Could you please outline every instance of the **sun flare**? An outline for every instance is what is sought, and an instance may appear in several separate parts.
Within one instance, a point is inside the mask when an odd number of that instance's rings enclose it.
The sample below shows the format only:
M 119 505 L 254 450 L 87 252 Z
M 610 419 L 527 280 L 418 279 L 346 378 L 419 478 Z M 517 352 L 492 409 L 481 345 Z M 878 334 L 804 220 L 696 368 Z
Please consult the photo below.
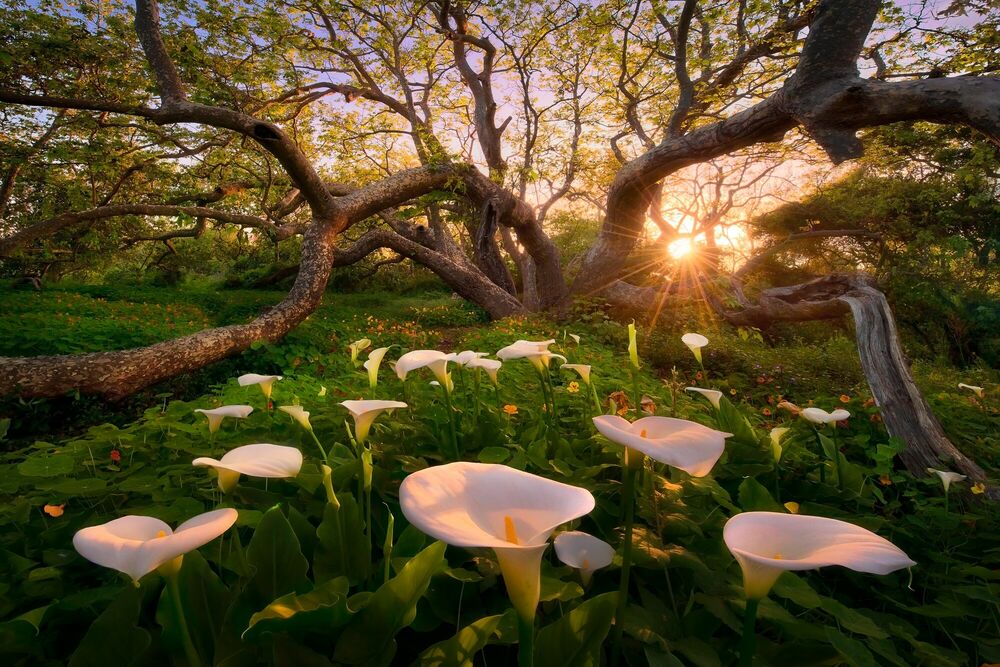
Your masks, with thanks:
M 684 238 L 676 240 L 670 243 L 667 248 L 667 251 L 670 257 L 676 260 L 682 259 L 690 255 L 694 248 L 691 239 Z

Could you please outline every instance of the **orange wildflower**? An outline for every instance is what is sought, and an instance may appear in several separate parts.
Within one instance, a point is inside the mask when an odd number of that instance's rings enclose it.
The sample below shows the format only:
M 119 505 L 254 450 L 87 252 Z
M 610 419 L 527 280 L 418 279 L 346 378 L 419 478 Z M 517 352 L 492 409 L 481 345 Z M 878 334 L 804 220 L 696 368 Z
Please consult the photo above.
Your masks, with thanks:
M 518 406 L 511 404 L 507 404 L 503 406 L 503 411 L 508 415 L 514 415 L 518 413 Z
M 56 505 L 52 504 L 46 504 L 43 509 L 45 513 L 52 517 L 57 518 L 63 515 L 64 513 L 65 504 Z

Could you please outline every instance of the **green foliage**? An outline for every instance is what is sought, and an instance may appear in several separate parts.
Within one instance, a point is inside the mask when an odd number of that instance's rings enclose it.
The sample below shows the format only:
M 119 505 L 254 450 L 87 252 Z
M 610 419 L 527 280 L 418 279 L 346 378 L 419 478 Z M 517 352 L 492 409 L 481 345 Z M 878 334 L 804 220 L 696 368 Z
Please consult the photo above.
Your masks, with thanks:
M 155 515 L 173 525 L 213 507 L 236 506 L 241 514 L 235 529 L 185 558 L 176 583 L 195 649 L 206 664 L 511 664 L 516 654 L 517 628 L 493 553 L 445 547 L 408 526 L 398 504 L 398 482 L 409 472 L 450 460 L 446 407 L 429 374 L 417 370 L 404 389 L 411 408 L 377 420 L 371 432 L 371 501 L 364 495 L 358 452 L 348 437 L 340 400 L 370 395 L 365 372 L 351 365 L 345 345 L 365 335 L 398 353 L 447 339 L 452 349 L 496 350 L 515 339 L 556 338 L 555 350 L 578 363 L 590 363 L 601 403 L 636 418 L 623 327 L 603 318 L 559 328 L 541 317 L 522 318 L 469 327 L 469 309 L 445 301 L 349 295 L 322 307 L 298 336 L 248 353 L 238 364 L 247 371 L 278 370 L 286 377 L 274 386 L 274 405 L 302 404 L 327 452 L 339 508 L 327 501 L 316 444 L 291 418 L 267 407 L 257 387 L 238 387 L 232 378 L 209 388 L 192 387 L 190 400 L 151 397 L 139 418 L 90 426 L 71 436 L 25 437 L 24 412 L 14 412 L 0 468 L 0 658 L 13 664 L 93 664 L 112 643 L 122 664 L 184 664 L 175 600 L 155 573 L 143 578 L 141 589 L 79 557 L 70 545 L 75 530 L 125 514 Z M 677 330 L 639 328 L 640 388 L 661 415 L 692 419 L 735 434 L 711 476 L 697 479 L 650 463 L 641 476 L 632 589 L 624 628 L 628 664 L 732 665 L 743 602 L 739 570 L 720 539 L 727 516 L 750 509 L 785 511 L 784 502 L 798 503 L 798 512 L 846 519 L 887 536 L 920 564 L 911 572 L 880 578 L 834 568 L 783 576 L 760 609 L 760 659 L 774 665 L 975 665 L 1000 659 L 1000 640 L 995 625 L 1000 526 L 994 513 L 957 483 L 947 508 L 937 480 L 912 478 L 898 467 L 899 443 L 887 437 L 861 383 L 855 355 L 846 337 L 779 345 L 677 321 Z M 500 370 L 500 393 L 467 371 L 455 370 L 458 447 L 467 460 L 495 461 L 592 490 L 598 506 L 576 526 L 620 547 L 620 451 L 591 428 L 592 401 L 573 373 L 553 373 L 556 415 L 545 412 L 537 376 L 528 362 L 510 361 Z M 549 550 L 543 562 L 535 664 L 596 664 L 607 659 L 608 634 L 620 570 L 616 564 L 597 572 L 588 587 Z M 956 390 L 958 380 L 992 387 L 997 377 L 983 368 L 967 374 L 922 361 L 913 370 L 951 438 L 993 473 L 1000 467 L 996 403 Z M 222 497 L 212 476 L 189 463 L 255 441 L 299 446 L 307 461 L 296 480 L 242 479 L 230 494 Z M 776 406 L 779 397 L 828 409 L 844 406 L 853 414 L 847 424 L 819 431 Z M 229 420 L 210 438 L 204 418 L 192 410 L 225 404 L 250 404 L 256 409 L 246 420 Z M 148 301 L 165 310 L 177 297 L 213 313 L 207 294 L 149 290 Z M 269 295 L 233 291 L 226 317 L 244 317 Z M 691 328 L 709 336 L 702 371 L 678 337 Z M 403 399 L 403 387 L 385 364 L 374 397 Z M 682 388 L 695 383 L 725 391 L 720 411 Z M 780 465 L 773 462 L 768 429 L 787 426 Z M 447 306 L 459 326 L 432 332 L 416 321 L 426 311 L 443 327 Z M 82 291 L 124 305 L 128 289 Z M 47 514 L 44 506 L 62 506 L 60 516 Z

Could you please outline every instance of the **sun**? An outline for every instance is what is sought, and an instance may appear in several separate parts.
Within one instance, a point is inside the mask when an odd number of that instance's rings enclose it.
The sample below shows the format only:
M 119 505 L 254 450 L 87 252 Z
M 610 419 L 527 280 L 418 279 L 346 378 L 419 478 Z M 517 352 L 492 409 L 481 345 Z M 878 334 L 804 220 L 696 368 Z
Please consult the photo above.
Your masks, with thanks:
M 667 251 L 671 258 L 678 260 L 682 259 L 691 254 L 694 249 L 691 239 L 684 238 L 673 241 L 667 246 Z

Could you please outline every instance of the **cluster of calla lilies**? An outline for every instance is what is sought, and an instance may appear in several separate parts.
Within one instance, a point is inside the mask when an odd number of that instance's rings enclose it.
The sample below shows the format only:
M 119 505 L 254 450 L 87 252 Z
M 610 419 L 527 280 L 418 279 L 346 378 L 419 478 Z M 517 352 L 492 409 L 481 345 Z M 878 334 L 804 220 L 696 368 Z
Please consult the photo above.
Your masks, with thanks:
M 499 350 L 494 360 L 479 352 L 446 353 L 435 350 L 411 350 L 397 358 L 394 369 L 405 390 L 408 374 L 425 367 L 431 371 L 448 407 L 454 461 L 408 474 L 399 487 L 400 506 L 408 521 L 425 534 L 456 547 L 493 549 L 520 626 L 519 663 L 524 666 L 532 663 L 535 613 L 540 599 L 540 565 L 553 533 L 594 510 L 595 500 L 590 491 L 503 465 L 460 461 L 451 398 L 455 386 L 449 364 L 474 372 L 477 392 L 480 371 L 485 372 L 496 391 L 502 363 L 527 359 L 537 371 L 548 412 L 555 413 L 555 397 L 549 369 L 554 358 L 591 389 L 596 413 L 601 413 L 590 365 L 574 363 L 549 350 L 556 340 L 534 341 L 520 340 Z M 740 664 L 751 665 L 754 652 L 754 621 L 758 602 L 766 597 L 781 573 L 839 565 L 859 572 L 883 575 L 915 564 L 897 547 L 869 530 L 835 519 L 790 513 L 752 511 L 738 514 L 726 522 L 722 538 L 742 570 L 747 603 Z M 592 419 L 596 432 L 621 448 L 624 534 L 621 549 L 621 572 L 612 660 L 619 660 L 624 609 L 627 605 L 637 476 L 644 473 L 646 457 L 695 477 L 708 476 L 724 453 L 729 434 L 693 421 L 653 415 L 630 421 L 618 414 L 595 414 Z M 237 510 L 226 508 L 198 515 L 173 529 L 153 517 L 127 516 L 79 531 L 72 540 L 77 551 L 92 562 L 121 571 L 136 580 L 157 569 L 174 585 L 183 555 L 221 536 L 237 521 Z M 303 466 L 303 455 L 297 447 L 260 443 L 236 447 L 217 459 L 200 456 L 191 463 L 214 469 L 221 490 L 228 493 L 243 475 L 267 479 L 296 477 Z M 562 530 L 554 539 L 555 554 L 563 563 L 577 569 L 585 586 L 595 571 L 611 564 L 617 550 L 603 540 L 578 530 Z M 362 449 L 376 417 L 409 405 L 392 400 L 350 400 L 340 403 L 354 419 L 353 440 Z M 352 364 L 366 368 L 372 392 L 377 388 L 379 368 L 390 347 L 374 348 L 363 363 L 359 355 L 372 344 L 364 338 L 349 345 Z M 225 419 L 245 419 L 254 409 L 248 405 L 232 405 L 196 411 L 207 417 L 210 434 L 215 434 Z M 851 417 L 845 409 L 828 413 L 818 408 L 796 409 L 799 416 L 820 429 Z M 272 387 L 282 376 L 247 374 L 238 379 L 239 386 L 259 386 L 271 408 Z M 326 453 L 312 429 L 308 412 L 298 405 L 278 407 L 311 434 L 326 464 Z M 702 351 L 710 342 L 704 335 L 689 333 L 682 338 L 704 371 Z M 639 361 L 635 327 L 630 324 L 628 353 L 634 377 L 639 371 Z M 687 387 L 721 410 L 722 392 L 711 388 Z M 781 440 L 788 428 L 775 428 L 770 433 L 775 462 L 781 459 Z M 947 488 L 952 479 L 936 470 Z M 641 399 L 636 379 L 636 414 Z M 329 485 L 329 466 L 323 467 Z

